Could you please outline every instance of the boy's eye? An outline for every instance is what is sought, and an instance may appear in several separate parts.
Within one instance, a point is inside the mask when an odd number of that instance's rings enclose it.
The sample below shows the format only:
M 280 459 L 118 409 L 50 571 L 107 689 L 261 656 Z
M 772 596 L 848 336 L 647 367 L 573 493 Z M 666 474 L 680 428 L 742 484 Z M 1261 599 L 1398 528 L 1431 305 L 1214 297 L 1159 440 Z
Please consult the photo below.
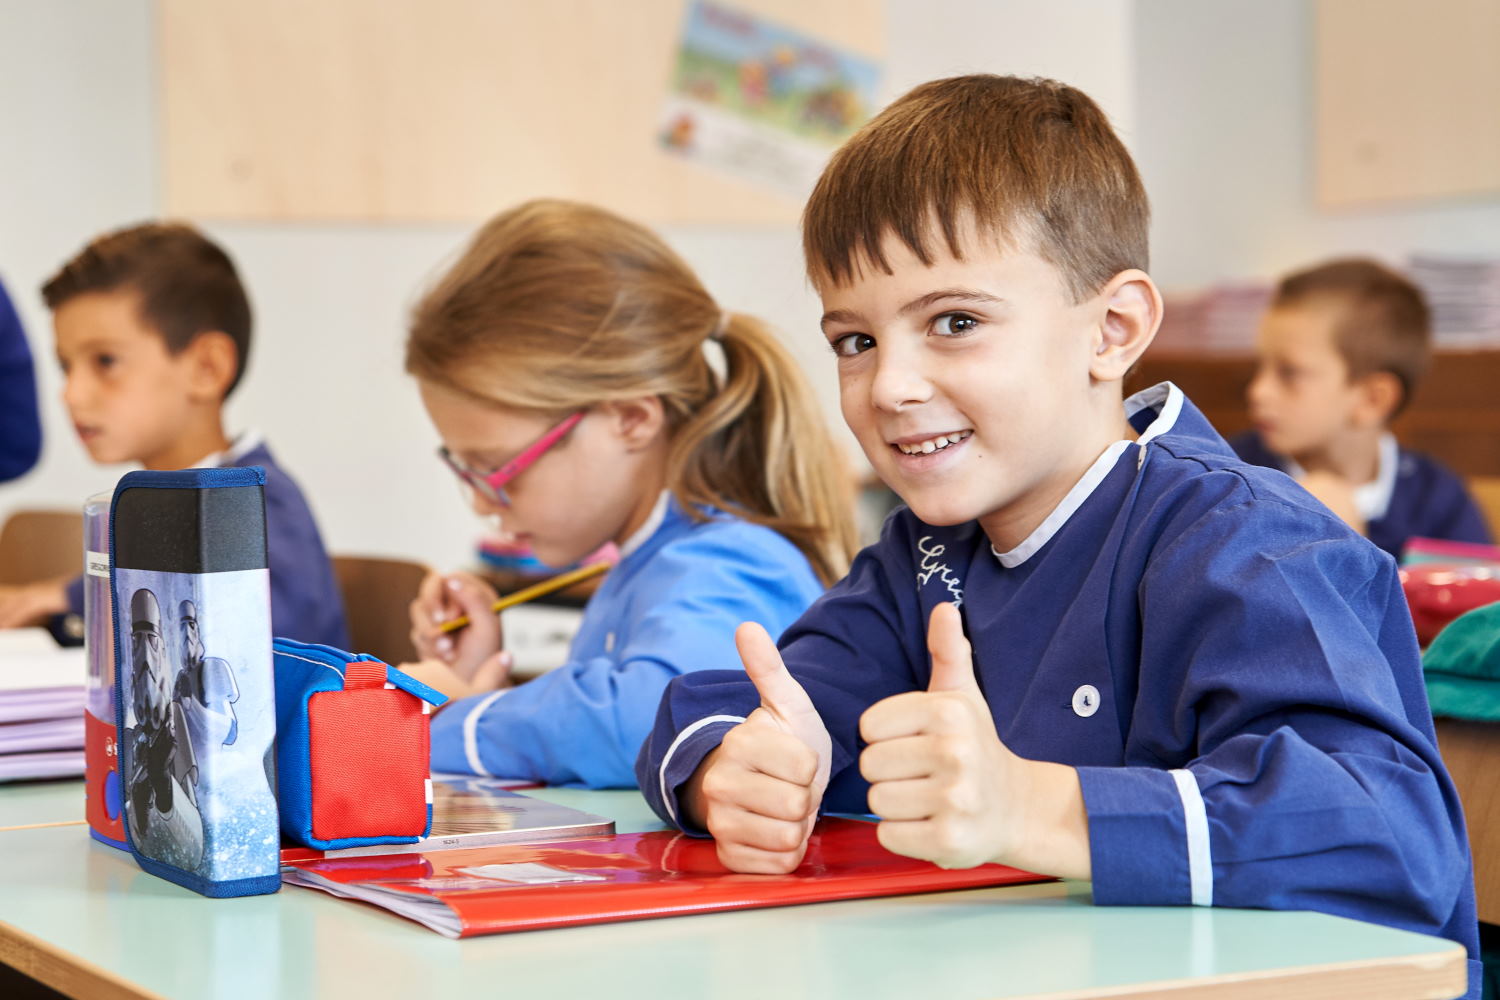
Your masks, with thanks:
M 95 366 L 102 370 L 109 370 L 116 364 L 117 359 L 114 355 L 108 354 L 102 354 L 95 357 Z
M 867 334 L 859 333 L 851 333 L 838 338 L 831 345 L 835 354 L 841 357 L 851 357 L 875 347 L 875 339 Z
M 937 317 L 934 321 L 934 328 L 936 333 L 941 336 L 962 336 L 971 332 L 980 324 L 976 318 L 963 313 L 946 313 Z

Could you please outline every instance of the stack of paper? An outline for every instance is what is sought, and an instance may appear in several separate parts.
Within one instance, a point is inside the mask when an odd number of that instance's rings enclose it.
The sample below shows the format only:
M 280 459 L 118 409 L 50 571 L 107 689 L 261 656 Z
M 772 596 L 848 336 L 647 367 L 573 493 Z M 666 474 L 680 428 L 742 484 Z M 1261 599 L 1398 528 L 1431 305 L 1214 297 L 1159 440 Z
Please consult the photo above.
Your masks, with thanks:
M 84 771 L 84 720 L 86 660 L 83 648 L 61 649 L 42 628 L 0 631 L 0 781 L 82 775 Z
M 1462 350 L 1500 346 L 1500 259 L 1464 259 L 1417 255 L 1410 260 L 1410 276 L 1424 291 L 1432 311 L 1433 336 L 1435 345 L 1442 348 Z

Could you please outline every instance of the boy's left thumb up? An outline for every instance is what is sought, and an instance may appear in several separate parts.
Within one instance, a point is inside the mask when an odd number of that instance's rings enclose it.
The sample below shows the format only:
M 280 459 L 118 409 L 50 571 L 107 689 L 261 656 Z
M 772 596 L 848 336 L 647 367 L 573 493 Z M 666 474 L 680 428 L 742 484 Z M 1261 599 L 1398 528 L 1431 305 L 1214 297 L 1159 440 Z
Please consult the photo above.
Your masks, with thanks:
M 927 641 L 932 667 L 929 691 L 958 691 L 971 690 L 978 694 L 978 686 L 975 678 L 970 644 L 963 632 L 962 621 L 956 605 L 948 602 L 936 606 L 930 616 Z

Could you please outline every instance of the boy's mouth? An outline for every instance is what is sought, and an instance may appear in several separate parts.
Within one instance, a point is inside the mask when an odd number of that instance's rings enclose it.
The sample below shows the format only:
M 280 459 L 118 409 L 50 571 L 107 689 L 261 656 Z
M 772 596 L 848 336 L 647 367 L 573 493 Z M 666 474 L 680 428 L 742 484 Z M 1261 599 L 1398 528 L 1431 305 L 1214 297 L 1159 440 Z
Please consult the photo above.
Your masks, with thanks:
M 87 442 L 97 437 L 103 431 L 99 427 L 75 424 L 75 431 L 82 442 Z
M 890 443 L 893 448 L 905 455 L 912 456 L 933 453 L 944 450 L 972 436 L 972 428 L 926 437 L 907 437 Z

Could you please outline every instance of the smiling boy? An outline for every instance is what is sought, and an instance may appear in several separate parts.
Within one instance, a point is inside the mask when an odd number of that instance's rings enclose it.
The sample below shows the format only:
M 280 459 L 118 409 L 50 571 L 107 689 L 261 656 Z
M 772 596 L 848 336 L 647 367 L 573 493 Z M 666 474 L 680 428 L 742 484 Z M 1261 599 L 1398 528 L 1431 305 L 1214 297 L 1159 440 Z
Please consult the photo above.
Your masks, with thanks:
M 1121 382 L 1160 324 L 1161 298 L 1147 273 L 1148 203 L 1133 164 L 1097 106 L 1077 90 L 1048 81 L 975 75 L 930 83 L 899 99 L 834 155 L 803 216 L 809 273 L 824 302 L 823 331 L 838 360 L 843 413 L 877 472 L 906 501 L 842 580 L 774 645 L 760 628 L 744 624 L 737 635 L 746 672 L 700 671 L 672 682 L 637 766 L 641 786 L 660 815 L 688 830 L 713 834 L 725 865 L 744 872 L 786 872 L 799 865 L 817 811 L 878 813 L 880 841 L 892 850 L 954 868 L 994 861 L 1091 882 L 1096 903 L 1307 908 L 1443 935 L 1477 953 L 1471 869 L 1460 807 L 1437 751 L 1414 638 L 1392 562 L 1284 477 L 1240 462 L 1181 392 L 1167 383 L 1122 400 Z

